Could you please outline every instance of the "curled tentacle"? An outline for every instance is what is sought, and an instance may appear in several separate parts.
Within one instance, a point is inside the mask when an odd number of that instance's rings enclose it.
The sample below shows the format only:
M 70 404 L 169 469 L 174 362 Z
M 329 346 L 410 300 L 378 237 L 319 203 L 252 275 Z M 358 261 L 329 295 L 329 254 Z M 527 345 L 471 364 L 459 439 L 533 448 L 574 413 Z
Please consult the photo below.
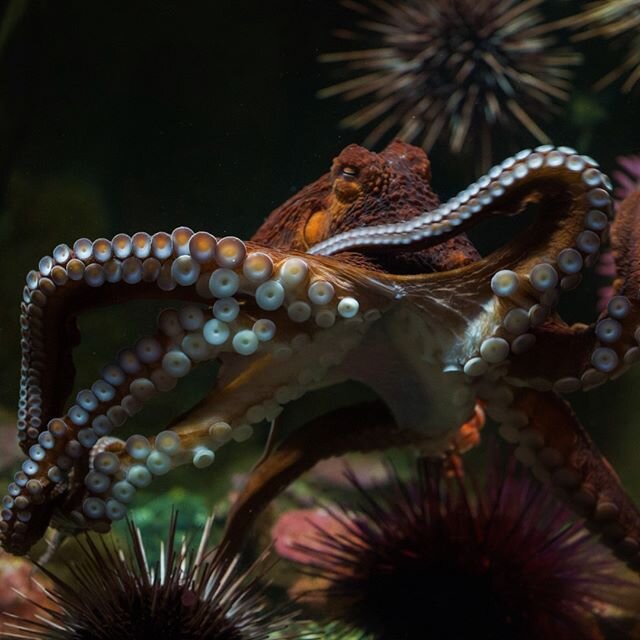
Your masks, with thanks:
M 79 313 L 94 306 L 125 302 L 134 298 L 168 297 L 197 300 L 193 286 L 179 286 L 170 271 L 175 260 L 185 261 L 193 231 L 180 227 L 171 234 L 157 233 L 152 237 L 145 233 L 138 233 L 131 237 L 120 233 L 111 240 L 102 238 L 92 242 L 85 238 L 80 239 L 71 247 L 61 244 L 40 260 L 38 268 L 27 274 L 21 309 L 22 349 L 22 365 L 18 421 L 18 436 L 25 453 L 37 440 L 49 419 L 60 415 L 73 386 L 74 372 L 71 363 L 71 353 L 77 339 L 74 332 L 75 318 Z M 196 238 L 206 242 L 202 235 Z
M 398 245 L 410 250 L 431 246 L 452 235 L 456 235 L 493 214 L 512 215 L 519 213 L 527 203 L 537 202 L 541 203 L 541 214 L 533 233 L 526 238 L 532 254 L 544 248 L 551 260 L 570 243 L 576 243 L 579 250 L 589 255 L 598 250 L 600 232 L 607 227 L 608 217 L 612 214 L 611 185 L 607 177 L 599 172 L 595 161 L 569 148 L 546 145 L 533 150 L 525 150 L 504 161 L 446 203 L 420 213 L 412 219 L 396 223 L 360 227 L 339 233 L 311 247 L 308 252 L 319 255 L 329 255 L 342 251 L 384 252 L 397 250 Z M 573 275 L 581 269 L 568 259 L 560 259 L 561 264 L 572 265 L 568 274 Z M 587 215 L 592 209 L 607 216 L 601 221 L 601 215 Z M 509 250 L 510 254 L 518 259 L 522 257 L 516 250 Z M 536 265 L 525 257 L 524 265 L 530 267 Z
M 582 388 L 588 390 L 620 375 L 640 359 L 640 306 L 639 302 L 640 284 L 640 268 L 637 249 L 640 239 L 640 194 L 634 194 L 623 202 L 611 227 L 611 247 L 616 267 L 616 275 L 612 289 L 612 295 L 595 324 L 567 326 L 557 321 L 547 322 L 536 329 L 536 351 L 527 353 L 514 363 L 510 374 L 521 378 L 527 375 L 537 380 L 539 389 L 546 390 L 552 387 L 559 392 L 571 392 Z M 561 349 L 572 353 L 572 358 L 556 358 Z
M 23 375 L 18 429 L 22 445 L 29 456 L 9 487 L 0 523 L 0 539 L 6 548 L 22 554 L 42 535 L 61 497 L 61 486 L 72 485 L 64 509 L 77 526 L 105 530 L 111 520 L 123 518 L 134 490 L 186 460 L 202 468 L 212 461 L 215 448 L 231 438 L 240 441 L 251 435 L 251 425 L 275 417 L 283 405 L 319 382 L 361 338 L 365 329 L 393 299 L 393 287 L 372 278 L 366 294 L 355 270 L 334 267 L 331 261 L 280 253 L 230 237 L 218 239 L 182 228 L 170 234 L 117 236 L 110 242 L 81 240 L 72 249 L 56 247 L 51 258 L 42 259 L 39 271 L 30 272 L 24 294 Z M 71 344 L 48 339 L 47 328 L 64 326 L 79 310 L 90 306 L 93 298 L 103 303 L 114 298 L 147 297 L 189 300 L 193 304 L 163 311 L 158 318 L 158 331 L 119 353 L 117 360 L 103 369 L 101 378 L 79 393 L 66 412 L 53 413 L 66 401 L 56 377 L 44 373 L 57 370 L 60 359 L 69 359 Z M 200 362 L 215 359 L 225 360 L 222 387 L 191 414 L 187 423 L 173 431 L 165 431 L 150 442 L 140 436 L 131 436 L 122 450 L 93 451 L 98 440 L 118 428 L 156 393 L 169 391 Z

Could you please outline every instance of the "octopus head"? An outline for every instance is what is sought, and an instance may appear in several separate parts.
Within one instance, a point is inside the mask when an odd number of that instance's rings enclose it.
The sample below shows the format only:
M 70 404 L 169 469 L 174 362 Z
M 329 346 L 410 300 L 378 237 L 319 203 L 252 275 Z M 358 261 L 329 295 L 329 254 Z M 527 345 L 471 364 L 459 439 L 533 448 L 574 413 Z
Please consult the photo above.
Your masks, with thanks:
M 424 151 L 400 141 L 395 141 L 379 154 L 354 144 L 348 146 L 333 160 L 331 171 L 307 187 L 273 212 L 254 236 L 254 240 L 274 247 L 305 251 L 315 244 L 341 232 L 367 225 L 398 222 L 409 219 L 437 205 L 438 200 L 430 186 L 431 172 L 430 163 Z

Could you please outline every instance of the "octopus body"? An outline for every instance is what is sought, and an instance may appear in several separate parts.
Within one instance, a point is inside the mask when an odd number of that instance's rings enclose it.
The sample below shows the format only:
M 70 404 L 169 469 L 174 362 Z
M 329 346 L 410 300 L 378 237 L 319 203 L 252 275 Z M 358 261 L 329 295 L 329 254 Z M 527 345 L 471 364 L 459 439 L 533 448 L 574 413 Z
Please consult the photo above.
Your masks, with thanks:
M 615 295 L 596 323 L 567 326 L 556 310 L 561 294 L 580 285 L 583 270 L 594 263 L 614 215 L 609 182 L 593 160 L 565 147 L 545 146 L 515 154 L 443 205 L 431 189 L 431 166 L 423 151 L 399 141 L 377 154 L 351 144 L 334 161 L 330 171 L 273 212 L 249 242 L 181 227 L 170 233 L 139 233 L 59 245 L 27 275 L 21 314 L 23 359 L 17 436 L 27 457 L 4 496 L 0 524 L 0 544 L 11 553 L 26 554 L 51 525 L 64 531 L 108 530 L 112 521 L 123 518 L 137 491 L 180 464 L 211 465 L 220 446 L 249 438 L 255 426 L 270 421 L 275 432 L 286 405 L 313 390 L 355 380 L 373 391 L 375 399 L 331 411 L 276 442 L 253 472 L 229 522 L 227 536 L 236 542 L 255 513 L 292 478 L 321 457 L 412 442 L 428 455 L 446 455 L 472 445 L 485 411 L 498 422 L 501 435 L 516 446 L 516 455 L 602 533 L 605 542 L 637 569 L 640 564 L 640 515 L 560 394 L 594 387 L 621 374 L 639 358 L 640 278 L 636 257 L 640 196 L 634 194 L 621 206 L 610 234 L 618 272 Z M 120 351 L 98 378 L 69 401 L 74 378 L 71 351 L 78 338 L 74 318 L 89 308 L 126 299 L 171 299 L 173 306 L 160 312 L 155 333 Z M 117 437 L 122 425 L 157 393 L 168 393 L 200 363 L 214 359 L 222 363 L 209 395 L 154 439 L 134 434 L 125 440 Z M 490 217 L 518 215 L 531 206 L 538 207 L 535 222 L 488 256 L 481 258 L 464 231 Z

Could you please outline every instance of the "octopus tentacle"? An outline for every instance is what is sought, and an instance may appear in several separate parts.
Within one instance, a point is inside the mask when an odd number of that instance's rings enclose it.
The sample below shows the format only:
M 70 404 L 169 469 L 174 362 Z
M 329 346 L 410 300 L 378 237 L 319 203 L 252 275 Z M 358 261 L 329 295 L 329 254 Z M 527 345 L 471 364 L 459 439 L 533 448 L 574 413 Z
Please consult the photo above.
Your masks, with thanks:
M 308 423 L 290 436 L 253 471 L 233 505 L 228 517 L 224 534 L 225 550 L 239 551 L 253 524 L 268 504 L 296 479 L 322 459 L 358 450 L 370 451 L 391 446 L 392 442 L 400 444 L 400 433 L 410 442 L 418 437 L 414 432 L 400 432 L 394 429 L 394 421 L 384 403 L 377 401 L 335 410 Z M 310 437 L 316 445 L 312 447 L 305 446 Z
M 552 392 L 543 393 L 530 390 L 521 390 L 516 395 L 513 409 L 528 415 L 528 424 L 520 435 L 520 447 L 516 452 L 521 461 L 532 467 L 535 475 L 544 482 L 550 482 L 562 497 L 580 516 L 585 517 L 590 527 L 601 534 L 603 543 L 609 547 L 634 570 L 640 571 L 640 511 L 621 486 L 619 479 L 607 461 L 597 449 L 574 415 L 567 403 Z
M 38 268 L 27 274 L 21 310 L 22 346 L 22 364 L 18 421 L 18 437 L 25 452 L 35 444 L 47 420 L 60 414 L 72 388 L 74 374 L 71 363 L 74 317 L 92 306 L 123 302 L 133 298 L 162 297 L 171 292 L 174 298 L 197 299 L 192 286 L 178 286 L 171 272 L 174 261 L 177 276 L 178 267 L 193 259 L 188 255 L 190 242 L 214 245 L 216 239 L 179 227 L 172 234 L 158 233 L 152 237 L 145 233 L 138 233 L 131 237 L 120 233 L 111 240 L 102 238 L 93 242 L 84 238 L 77 240 L 72 247 L 62 244 L 40 260 Z M 193 269 L 199 269 L 200 264 L 196 263 Z M 189 276 L 185 274 L 180 276 L 183 280 Z
M 611 238 L 613 253 L 618 279 L 614 284 L 617 291 L 620 295 L 626 295 L 635 299 L 640 291 L 640 267 L 638 260 L 637 248 L 640 240 L 640 228 L 638 224 L 640 217 L 640 191 L 636 191 L 623 201 L 618 208 L 615 219 L 611 227 Z
M 170 234 L 117 236 L 111 241 L 77 241 L 72 250 L 56 248 L 51 259 L 41 261 L 39 272 L 30 272 L 24 294 L 24 373 L 21 388 L 21 412 L 18 427 L 23 447 L 29 456 L 9 487 L 0 519 L 0 542 L 15 552 L 25 552 L 47 525 L 62 486 L 75 486 L 65 504 L 77 526 L 105 530 L 110 520 L 122 518 L 134 490 L 186 460 L 203 467 L 212 461 L 214 448 L 230 438 L 241 440 L 250 434 L 250 425 L 275 416 L 285 402 L 297 397 L 343 357 L 394 296 L 390 285 L 372 278 L 367 293 L 354 273 L 325 260 L 280 253 L 230 237 L 218 239 L 182 228 Z M 104 367 L 101 378 L 77 394 L 75 403 L 64 412 L 51 413 L 65 402 L 52 376 L 42 374 L 55 368 L 60 358 L 69 358 L 40 334 L 44 326 L 62 325 L 81 308 L 87 308 L 96 289 L 101 289 L 100 302 L 128 296 L 182 299 L 195 303 L 160 313 L 157 333 L 120 352 L 116 363 Z M 167 392 L 199 362 L 218 358 L 227 360 L 225 388 L 215 393 L 171 431 L 163 432 L 150 442 L 139 436 L 131 437 L 119 451 L 100 451 L 88 465 L 87 456 L 101 437 L 107 436 L 141 408 L 156 392 Z
M 554 390 L 563 393 L 581 389 L 588 390 L 620 375 L 640 359 L 640 305 L 638 301 L 640 282 L 636 248 L 639 240 L 640 204 L 640 194 L 634 194 L 621 204 L 611 228 L 611 248 L 616 263 L 617 275 L 613 288 L 613 295 L 596 322 L 589 326 L 583 325 L 568 327 L 558 322 L 547 322 L 535 330 L 537 348 L 534 354 L 529 352 L 513 364 L 510 375 L 517 377 L 525 377 L 524 371 L 541 381 L 548 380 L 548 389 L 552 382 Z M 559 360 L 556 355 L 560 349 L 569 349 L 573 357 Z
M 309 253 L 320 255 L 329 255 L 342 251 L 359 250 L 369 252 L 396 250 L 399 245 L 414 250 L 430 246 L 479 222 L 491 214 L 516 215 L 528 202 L 541 202 L 543 206 L 539 222 L 536 226 L 538 238 L 529 238 L 534 250 L 544 243 L 551 249 L 564 250 L 568 237 L 587 253 L 595 253 L 600 243 L 595 232 L 606 228 L 608 217 L 612 213 L 611 184 L 608 178 L 598 171 L 596 161 L 569 148 L 546 145 L 533 150 L 525 150 L 504 161 L 446 203 L 420 214 L 409 220 L 398 223 L 361 227 L 337 234 L 311 247 Z M 566 205 L 565 215 L 558 219 L 556 204 L 558 200 Z M 601 215 L 585 215 L 592 209 L 608 216 L 603 219 Z M 561 262 L 568 265 L 574 261 L 567 259 Z
M 313 248 L 311 252 L 322 253 L 357 248 L 371 252 L 404 244 L 415 247 L 434 242 L 490 215 L 519 212 L 527 202 L 540 202 L 541 211 L 538 221 L 510 243 L 486 258 L 452 271 L 426 276 L 398 277 L 398 282 L 422 299 L 439 295 L 444 300 L 455 300 L 456 310 L 468 321 L 464 338 L 449 366 L 461 366 L 468 376 L 481 382 L 491 369 L 504 367 L 515 384 L 567 391 L 590 387 L 616 373 L 617 364 L 630 361 L 635 357 L 635 342 L 621 344 L 619 359 L 606 342 L 612 343 L 619 326 L 618 321 L 629 315 L 629 306 L 620 295 L 611 302 L 608 312 L 611 318 L 603 318 L 594 333 L 579 327 L 567 327 L 555 313 L 561 292 L 578 286 L 584 266 L 592 264 L 605 237 L 613 210 L 608 179 L 589 158 L 575 154 L 572 149 L 547 147 L 520 153 L 504 162 L 447 204 L 407 222 L 358 229 L 336 235 Z M 564 340 L 575 345 L 577 356 L 564 368 L 549 345 Z M 584 353 L 584 363 L 578 359 Z
M 254 470 L 234 503 L 226 524 L 223 543 L 220 547 L 225 554 L 237 552 L 250 531 L 252 526 L 267 505 L 295 480 L 321 460 L 351 452 L 368 452 L 382 450 L 393 446 L 420 445 L 423 439 L 422 434 L 409 430 L 398 429 L 386 405 L 379 400 L 334 410 L 306 424 L 288 437 L 267 457 Z M 484 424 L 484 416 L 481 408 L 476 406 L 476 412 L 471 420 L 462 426 L 455 435 L 442 444 L 442 451 L 452 455 L 466 451 L 478 443 L 477 434 Z M 316 444 L 312 447 L 308 446 L 309 439 Z

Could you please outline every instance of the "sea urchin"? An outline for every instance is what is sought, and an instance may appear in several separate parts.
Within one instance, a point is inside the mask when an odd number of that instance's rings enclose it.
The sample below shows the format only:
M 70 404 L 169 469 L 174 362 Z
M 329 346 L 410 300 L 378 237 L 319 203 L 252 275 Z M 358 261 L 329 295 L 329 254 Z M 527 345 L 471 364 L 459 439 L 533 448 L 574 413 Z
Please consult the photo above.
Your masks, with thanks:
M 265 640 L 280 632 L 279 638 L 290 638 L 291 618 L 284 610 L 270 609 L 262 593 L 264 557 L 246 572 L 238 568 L 237 559 L 226 561 L 223 554 L 213 554 L 207 547 L 212 521 L 211 517 L 207 522 L 197 552 L 176 544 L 177 515 L 173 514 L 167 538 L 161 547 L 160 560 L 150 567 L 140 530 L 129 522 L 131 554 L 126 554 L 118 547 L 101 540 L 97 543 L 90 537 L 78 542 L 80 553 L 79 560 L 68 568 L 72 578 L 64 579 L 45 568 L 40 569 L 54 582 L 54 588 L 45 591 L 51 604 L 39 607 L 45 615 L 29 619 L 15 618 L 4 626 L 13 630 L 1 636 L 7 640 L 46 638 L 52 640 L 138 640 L 147 638 L 181 640 L 213 639 L 218 640 Z
M 621 564 L 578 522 L 572 522 L 569 512 L 544 488 L 518 473 L 513 464 L 492 467 L 485 489 L 470 491 L 462 480 L 447 479 L 437 464 L 427 462 L 417 480 L 408 483 L 396 478 L 389 493 L 379 497 L 356 485 L 362 502 L 360 512 L 330 507 L 331 526 L 310 522 L 308 536 L 299 533 L 289 552 L 279 553 L 306 566 L 328 585 L 320 594 L 331 618 L 380 640 L 395 640 L 421 638 L 455 639 L 570 640 L 603 638 L 600 632 L 601 617 L 617 615 L 632 586 L 615 575 Z
M 338 95 L 349 101 L 368 97 L 370 102 L 342 121 L 343 126 L 358 129 L 376 122 L 364 145 L 374 145 L 391 132 L 407 142 L 419 141 L 428 151 L 441 136 L 448 136 L 451 150 L 457 153 L 470 144 L 481 142 L 484 165 L 491 163 L 491 144 L 498 138 L 524 129 L 539 142 L 548 142 L 547 136 L 537 123 L 537 117 L 555 111 L 558 102 L 568 100 L 570 68 L 581 60 L 579 54 L 556 46 L 556 40 L 538 7 L 543 0 L 401 0 L 393 3 L 375 0 L 365 3 L 345 0 L 344 5 L 362 16 L 355 30 L 338 30 L 337 35 L 348 42 L 362 43 L 359 49 L 321 55 L 320 61 L 345 64 L 347 79 L 320 91 L 320 97 Z

